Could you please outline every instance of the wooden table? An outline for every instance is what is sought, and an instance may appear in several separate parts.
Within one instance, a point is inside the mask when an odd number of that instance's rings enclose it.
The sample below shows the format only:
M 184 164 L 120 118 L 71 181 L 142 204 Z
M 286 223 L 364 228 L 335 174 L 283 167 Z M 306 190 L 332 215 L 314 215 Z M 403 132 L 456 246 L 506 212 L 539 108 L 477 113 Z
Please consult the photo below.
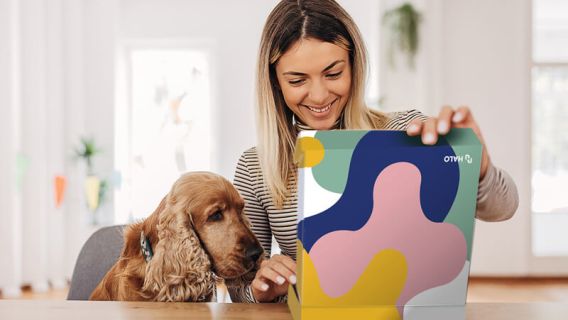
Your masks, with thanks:
M 75 301 L 33 300 L 0 300 L 0 319 L 51 319 L 64 320 L 68 319 L 79 320 L 111 320 L 130 319 L 134 320 L 155 319 L 239 319 L 288 320 L 292 319 L 286 304 L 244 304 L 200 303 L 159 303 L 137 302 L 97 302 Z M 450 319 L 454 320 L 467 319 L 532 320 L 536 319 L 557 320 L 568 320 L 568 304 L 558 303 L 509 303 L 505 304 L 495 303 L 472 303 L 460 308 L 449 308 L 445 307 L 431 308 L 416 308 L 416 319 Z

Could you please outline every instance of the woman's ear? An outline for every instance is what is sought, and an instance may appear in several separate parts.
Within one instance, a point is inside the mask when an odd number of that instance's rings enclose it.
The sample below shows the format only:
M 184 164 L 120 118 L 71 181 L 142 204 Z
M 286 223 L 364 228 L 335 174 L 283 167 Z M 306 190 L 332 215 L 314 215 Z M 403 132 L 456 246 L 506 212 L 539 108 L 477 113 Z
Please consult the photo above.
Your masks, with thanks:
M 175 200 L 168 196 L 168 201 L 164 209 L 160 214 L 157 229 L 159 240 L 154 249 L 154 255 L 147 265 L 142 293 L 146 297 L 158 301 L 199 301 L 210 296 L 216 286 L 211 270 L 211 263 L 199 240 L 194 231 L 190 216 L 184 209 L 182 205 L 176 206 Z

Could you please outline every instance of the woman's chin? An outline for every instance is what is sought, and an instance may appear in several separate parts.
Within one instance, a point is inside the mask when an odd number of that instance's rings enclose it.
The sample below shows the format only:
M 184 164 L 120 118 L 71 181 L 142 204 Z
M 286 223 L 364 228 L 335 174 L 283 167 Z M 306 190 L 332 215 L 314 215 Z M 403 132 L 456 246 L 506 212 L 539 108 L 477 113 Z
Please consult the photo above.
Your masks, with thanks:
M 315 130 L 328 130 L 332 128 L 336 121 L 336 119 L 331 117 L 327 119 L 311 119 L 307 124 L 309 127 Z

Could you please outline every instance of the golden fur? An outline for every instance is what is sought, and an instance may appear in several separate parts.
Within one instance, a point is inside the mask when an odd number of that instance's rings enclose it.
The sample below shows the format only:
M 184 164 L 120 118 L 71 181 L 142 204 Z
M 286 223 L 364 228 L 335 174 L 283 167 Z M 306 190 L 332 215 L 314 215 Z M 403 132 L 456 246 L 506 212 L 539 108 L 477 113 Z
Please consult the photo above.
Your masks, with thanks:
M 244 202 L 232 184 L 220 176 L 205 172 L 195 172 L 184 175 L 177 180 L 168 195 L 164 197 L 156 210 L 145 220 L 127 227 L 124 232 L 124 246 L 120 258 L 108 272 L 90 296 L 90 300 L 195 301 L 211 301 L 215 290 L 215 274 L 221 278 L 236 279 L 255 268 L 262 255 L 261 246 L 249 227 L 249 223 L 243 213 Z M 141 231 L 149 240 L 154 252 L 152 259 L 147 263 L 141 251 L 140 242 Z

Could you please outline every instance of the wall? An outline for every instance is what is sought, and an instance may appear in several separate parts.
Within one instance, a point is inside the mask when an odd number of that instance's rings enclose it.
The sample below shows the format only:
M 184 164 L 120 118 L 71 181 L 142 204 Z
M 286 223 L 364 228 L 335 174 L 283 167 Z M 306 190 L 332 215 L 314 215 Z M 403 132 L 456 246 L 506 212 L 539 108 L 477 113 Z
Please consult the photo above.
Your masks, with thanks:
M 455 104 L 466 103 L 472 106 L 477 120 L 481 125 L 494 163 L 507 169 L 517 183 L 521 202 L 515 218 L 509 222 L 498 224 L 477 223 L 477 227 L 472 268 L 476 273 L 519 274 L 529 273 L 528 262 L 530 250 L 530 171 L 530 58 L 531 47 L 530 36 L 530 1 L 509 0 L 496 2 L 486 0 L 482 1 L 446 1 L 444 8 L 444 24 L 452 28 L 443 28 L 444 51 L 443 88 L 444 103 Z
M 422 51 L 417 59 L 416 72 L 383 70 L 381 77 L 382 92 L 392 102 L 406 102 L 423 106 L 422 110 L 434 116 L 442 105 L 469 105 L 481 127 L 494 163 L 508 171 L 517 183 L 521 202 L 515 217 L 509 221 L 501 223 L 490 223 L 478 222 L 476 228 L 471 272 L 476 275 L 523 275 L 529 273 L 530 257 L 530 111 L 531 8 L 529 0 L 481 1 L 463 0 L 426 0 L 413 2 L 425 13 L 422 34 Z

